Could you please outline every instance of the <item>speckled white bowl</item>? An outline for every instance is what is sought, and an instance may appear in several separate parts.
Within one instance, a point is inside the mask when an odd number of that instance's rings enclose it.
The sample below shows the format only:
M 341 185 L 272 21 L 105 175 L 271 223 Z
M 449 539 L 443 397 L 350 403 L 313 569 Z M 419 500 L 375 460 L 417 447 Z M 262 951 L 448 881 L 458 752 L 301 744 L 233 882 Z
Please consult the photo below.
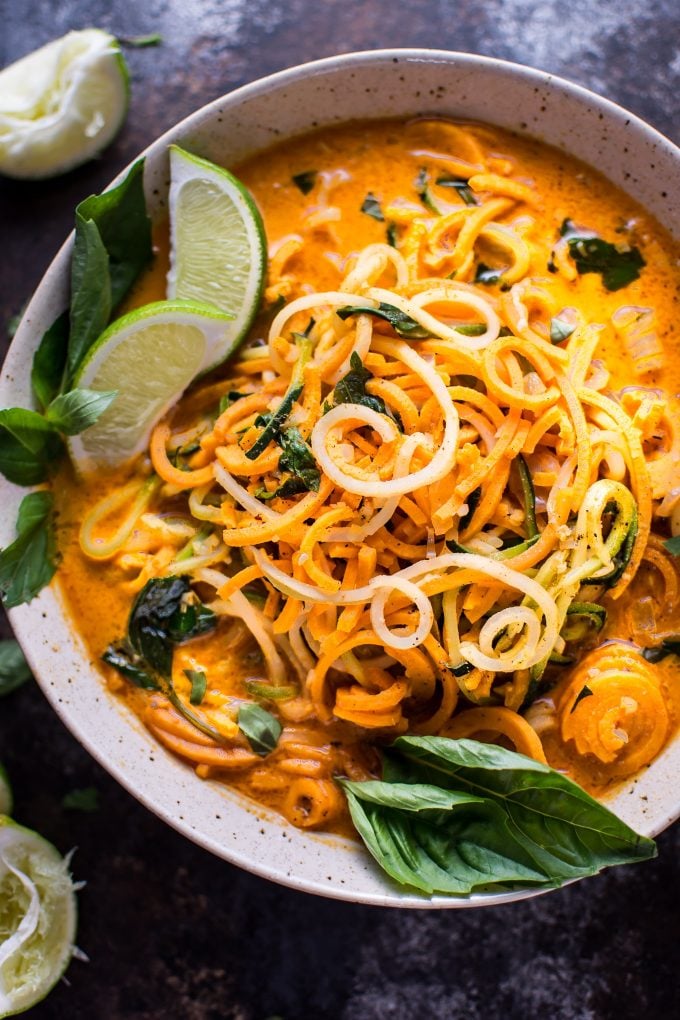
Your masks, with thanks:
M 311 129 L 352 119 L 432 113 L 487 122 L 533 134 L 593 165 L 634 196 L 680 238 L 680 151 L 653 129 L 619 107 L 579 87 L 545 73 L 493 59 L 464 54 L 422 50 L 391 50 L 344 55 L 285 71 L 242 88 L 206 106 L 173 128 L 146 151 L 146 186 L 151 209 L 161 212 L 167 192 L 169 142 L 178 142 L 214 160 L 233 165 L 279 140 Z M 267 878 L 309 892 L 358 902 L 405 907 L 465 907 L 497 904 L 531 896 L 533 892 L 432 899 L 402 892 L 383 876 L 359 844 L 299 831 L 218 783 L 204 782 L 154 741 L 138 721 L 107 693 L 93 662 L 68 617 L 56 584 L 29 604 L 10 611 L 11 622 L 41 686 L 66 725 L 99 762 L 148 808 L 195 842 L 231 862 Z M 0 406 L 32 405 L 29 378 L 32 357 L 42 334 L 67 304 L 71 237 L 51 265 L 30 304 L 7 357 L 0 386 Z M 610 799 L 610 807 L 641 833 L 655 835 L 680 815 L 680 739 L 676 739 L 644 774 Z M 24 491 L 2 480 L 1 491 L 5 511 L 0 522 L 0 546 L 12 541 L 17 508 Z

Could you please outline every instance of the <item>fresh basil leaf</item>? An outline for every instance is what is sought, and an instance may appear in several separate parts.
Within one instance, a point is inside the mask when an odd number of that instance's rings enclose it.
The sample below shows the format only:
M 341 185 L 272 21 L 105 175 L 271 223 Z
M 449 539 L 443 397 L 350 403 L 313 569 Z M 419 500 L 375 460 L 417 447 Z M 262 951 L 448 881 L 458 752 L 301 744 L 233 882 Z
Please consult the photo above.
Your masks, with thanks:
M 66 366 L 69 335 L 69 313 L 65 310 L 45 332 L 33 359 L 31 378 L 33 390 L 39 403 L 44 410 L 60 390 Z
M 506 830 L 525 857 L 517 859 L 513 844 L 501 844 L 514 861 L 524 865 L 527 860 L 540 877 L 535 883 L 550 888 L 572 879 L 598 873 L 603 867 L 648 859 L 656 854 L 655 842 L 638 834 L 576 784 L 548 766 L 498 746 L 467 740 L 414 736 L 398 738 L 384 756 L 383 785 L 410 784 L 470 795 L 500 808 Z M 466 860 L 474 859 L 484 865 L 485 877 L 472 888 L 508 882 L 506 875 L 486 866 L 488 847 L 476 831 L 474 840 L 464 844 Z M 389 796 L 382 790 L 372 790 L 374 800 Z M 484 839 L 491 837 L 483 831 L 491 815 L 481 824 Z M 384 824 L 390 832 L 390 818 L 384 818 Z M 436 830 L 428 838 L 437 839 Z M 393 799 L 387 805 L 394 811 Z
M 385 219 L 381 207 L 379 199 L 369 191 L 360 208 L 360 211 L 380 222 L 384 222 Z
M 240 706 L 237 719 L 239 727 L 246 737 L 253 751 L 257 754 L 264 757 L 276 748 L 282 729 L 280 722 L 270 713 L 260 706 L 254 703 L 245 703 Z
M 152 245 L 151 222 L 147 214 L 143 183 L 144 160 L 140 159 L 134 164 L 125 178 L 119 185 L 99 195 L 90 196 L 78 205 L 76 213 L 86 220 L 92 220 L 97 226 L 109 259 L 111 306 L 114 311 L 144 268 L 151 260 L 153 252 Z
M 116 669 L 119 673 L 138 687 L 149 690 L 160 690 L 161 686 L 159 680 L 150 674 L 143 664 L 143 660 L 134 652 L 126 642 L 119 642 L 110 645 L 102 655 L 102 660 Z
M 138 595 L 132 607 L 128 624 L 128 637 L 133 650 L 151 669 L 167 681 L 171 676 L 174 645 L 207 632 L 216 626 L 216 615 L 204 605 L 196 605 L 187 599 L 192 590 L 187 576 L 151 578 Z
M 298 350 L 298 357 L 293 369 L 290 383 L 277 409 L 273 412 L 259 415 L 255 420 L 255 425 L 263 427 L 263 431 L 251 448 L 245 454 L 248 459 L 254 460 L 264 451 L 271 442 L 279 442 L 282 425 L 289 415 L 295 402 L 301 394 L 304 388 L 303 379 L 304 368 L 312 354 L 313 348 L 313 341 L 310 335 L 315 324 L 315 320 L 311 317 L 304 333 L 296 332 L 292 333 Z
M 93 813 L 99 810 L 100 805 L 99 800 L 99 792 L 95 787 L 91 786 L 86 788 L 72 790 L 63 797 L 61 803 L 62 808 L 68 810 L 75 810 L 87 813 Z
M 54 501 L 50 492 L 38 491 L 26 495 L 20 504 L 17 521 L 17 537 L 14 542 L 0 551 L 0 596 L 6 609 L 29 601 L 50 582 L 57 568 L 57 555 L 52 510 Z
M 47 421 L 66 435 L 76 435 L 88 428 L 96 422 L 117 396 L 117 391 L 95 391 L 83 388 L 72 390 L 55 398 L 47 408 L 45 416 Z
M 0 697 L 8 694 L 22 685 L 30 679 L 32 675 L 31 670 L 17 641 L 13 639 L 0 640 Z
M 221 734 L 204 719 L 196 714 L 180 699 L 175 690 L 170 677 L 157 674 L 153 667 L 147 669 L 147 662 L 126 642 L 120 642 L 109 646 L 101 658 L 114 667 L 127 679 L 142 689 L 161 691 L 168 699 L 177 712 L 193 726 L 219 744 L 223 742 Z M 172 661 L 172 648 L 170 654 L 170 669 Z
M 363 314 L 375 316 L 389 322 L 398 335 L 407 339 L 418 339 L 427 338 L 432 335 L 414 319 L 396 307 L 388 303 L 380 302 L 378 307 L 346 306 L 336 309 L 336 315 L 345 321 L 348 317 Z
M 671 654 L 676 655 L 680 655 L 680 638 L 674 639 L 665 639 L 660 645 L 643 649 L 642 654 L 645 659 L 653 664 L 659 662 Z
M 293 426 L 281 432 L 279 442 L 283 451 L 279 459 L 278 470 L 282 472 L 289 472 L 295 480 L 304 484 L 306 491 L 318 492 L 320 483 L 320 473 L 310 447 L 303 438 L 297 427 Z
M 244 454 L 248 459 L 254 460 L 263 452 L 272 441 L 277 442 L 280 435 L 281 427 L 290 414 L 294 403 L 302 393 L 303 385 L 300 383 L 289 388 L 278 407 L 272 414 L 259 416 L 255 423 L 264 425 L 263 431 L 251 448 Z
M 0 411 L 0 472 L 15 484 L 27 486 L 41 483 L 47 479 L 50 468 L 61 451 L 61 440 L 53 425 L 37 412 L 21 408 L 7 408 Z
M 550 322 L 550 339 L 553 344 L 560 343 L 572 335 L 576 327 L 576 325 L 558 317 L 553 317 Z
M 585 684 L 575 699 L 569 714 L 573 713 L 579 703 L 586 698 L 593 695 L 593 691 Z M 569 660 L 569 664 L 574 660 Z
M 598 237 L 571 237 L 568 242 L 570 255 L 574 261 L 579 274 L 597 273 L 601 275 L 603 284 L 606 289 L 613 292 L 623 288 L 639 277 L 640 271 L 646 264 L 638 248 L 619 247 Z
M 75 239 L 71 267 L 70 331 L 67 358 L 69 378 L 73 376 L 89 350 L 108 324 L 112 308 L 109 255 L 101 237 L 97 224 L 76 211 Z
M 151 225 L 147 215 L 143 186 L 143 160 L 139 160 L 131 169 L 125 179 L 116 187 L 99 195 L 92 195 L 79 204 L 76 210 L 75 246 L 72 259 L 70 329 L 67 363 L 68 379 L 72 379 L 87 352 L 109 322 L 111 314 L 120 303 L 141 271 L 152 258 Z
M 441 176 L 436 180 L 436 184 L 440 186 L 454 188 L 463 202 L 469 206 L 479 204 L 475 195 L 468 183 L 467 179 L 447 176 Z
M 391 247 L 396 248 L 398 247 L 397 241 L 398 239 L 397 231 L 397 227 L 394 222 L 390 222 L 386 228 L 386 238 L 387 242 Z
M 197 637 L 209 632 L 215 628 L 217 621 L 216 614 L 206 606 L 199 602 L 186 602 L 181 604 L 178 611 L 170 619 L 168 627 L 168 637 L 175 645 Z
M 316 183 L 317 171 L 315 170 L 311 170 L 301 172 L 292 176 L 291 180 L 304 196 L 305 195 L 309 194 L 313 189 Z
M 489 285 L 500 282 L 504 270 L 487 266 L 484 262 L 479 262 L 477 266 L 474 282 Z
M 353 782 L 341 781 L 355 826 L 375 859 L 398 883 L 416 888 L 428 894 L 439 893 L 466 895 L 478 888 L 491 888 L 512 883 L 537 885 L 545 881 L 545 875 L 529 855 L 500 805 L 487 798 L 423 783 Z
M 680 534 L 664 541 L 663 544 L 666 550 L 673 556 L 680 556 Z
M 179 615 L 181 603 L 190 588 L 186 577 L 151 578 L 138 595 L 133 605 L 128 624 L 128 637 L 133 650 L 156 672 L 166 679 L 170 678 L 172 669 L 173 645 L 168 633 L 171 620 Z
M 350 371 L 338 381 L 333 392 L 334 404 L 353 403 L 365 406 L 379 413 L 387 414 L 386 406 L 382 398 L 370 395 L 366 391 L 366 382 L 372 378 L 371 374 L 362 363 L 358 354 L 355 350 L 350 357 Z
M 207 687 L 207 678 L 205 672 L 185 669 L 184 673 L 191 683 L 190 702 L 193 705 L 200 705 L 204 699 Z
M 429 176 L 426 169 L 421 168 L 414 184 L 419 198 L 428 211 L 432 212 L 435 215 L 440 215 L 441 213 L 432 196 L 428 186 Z
M 102 658 L 139 687 L 163 692 L 177 712 L 199 730 L 218 743 L 224 742 L 221 734 L 203 718 L 192 711 L 177 694 L 172 683 L 172 665 L 174 646 L 212 629 L 216 624 L 216 615 L 205 606 L 187 600 L 188 595 L 193 597 L 188 576 L 153 578 L 146 584 L 135 600 L 128 624 L 128 641 L 109 646 Z M 194 693 L 194 685 L 192 680 L 192 697 Z

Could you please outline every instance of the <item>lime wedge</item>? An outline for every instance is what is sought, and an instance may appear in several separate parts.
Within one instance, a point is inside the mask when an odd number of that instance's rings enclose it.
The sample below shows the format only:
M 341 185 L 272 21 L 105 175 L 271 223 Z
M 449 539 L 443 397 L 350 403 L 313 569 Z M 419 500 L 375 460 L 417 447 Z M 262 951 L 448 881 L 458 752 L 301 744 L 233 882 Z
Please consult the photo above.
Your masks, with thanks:
M 182 298 L 211 304 L 234 315 L 234 320 L 228 330 L 215 364 L 227 359 L 245 336 L 260 304 L 266 271 L 267 248 L 263 224 L 255 203 L 245 187 L 229 172 L 176 146 L 170 146 L 171 182 L 169 200 L 171 239 L 171 259 L 167 290 L 168 298 Z
M 34 832 L 17 825 L 8 818 L 0 816 L 0 1018 L 10 1016 L 30 1008 L 44 998 L 66 969 L 72 955 L 76 924 L 76 904 L 74 888 L 68 869 L 68 863 L 51 844 Z
M 2 764 L 0 764 L 0 815 L 11 815 L 13 806 L 13 797 L 8 775 Z
M 123 123 L 128 105 L 128 76 L 126 66 L 115 38 L 106 32 L 93 28 L 70 32 L 0 71 L 0 173 L 19 178 L 46 178 L 62 173 L 90 159 L 111 141 Z
M 233 317 L 215 308 L 181 300 L 152 303 L 125 315 L 110 325 L 90 350 L 74 381 L 74 386 L 98 391 L 117 390 L 117 396 L 94 425 L 67 441 L 75 468 L 83 475 L 100 467 L 115 467 L 121 465 L 146 448 L 153 426 L 179 398 L 191 381 L 218 360 L 218 353 L 223 349 L 225 332 Z

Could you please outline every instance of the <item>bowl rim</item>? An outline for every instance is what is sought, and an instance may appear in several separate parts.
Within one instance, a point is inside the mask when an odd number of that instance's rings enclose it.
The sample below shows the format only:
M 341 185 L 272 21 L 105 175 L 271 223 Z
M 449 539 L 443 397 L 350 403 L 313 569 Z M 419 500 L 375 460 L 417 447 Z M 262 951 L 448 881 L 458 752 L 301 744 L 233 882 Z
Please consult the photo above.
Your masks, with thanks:
M 649 143 L 664 150 L 680 164 L 680 148 L 662 132 L 619 104 L 559 75 L 504 59 L 478 54 L 427 48 L 397 47 L 342 53 L 288 67 L 247 83 L 212 100 L 175 123 L 141 151 L 113 177 L 105 190 L 114 187 L 138 160 L 160 152 L 171 142 L 198 124 L 209 121 L 226 104 L 235 108 L 245 101 L 277 90 L 291 83 L 336 69 L 405 62 L 455 64 L 460 66 L 481 67 L 542 87 L 558 87 L 572 100 L 589 105 L 620 126 L 630 126 Z M 250 858 L 198 831 L 160 805 L 140 787 L 139 782 L 106 751 L 99 747 L 85 720 L 62 704 L 58 694 L 38 669 L 34 674 L 43 692 L 61 720 L 80 743 L 110 775 L 147 808 L 182 835 L 230 863 L 259 876 L 299 891 L 362 904 L 416 909 L 494 906 L 542 894 L 550 889 L 519 890 L 494 894 L 474 894 L 467 898 L 439 896 L 428 897 L 385 886 L 384 894 L 366 895 L 338 885 L 329 888 L 312 879 L 290 873 Z M 51 261 L 36 288 L 22 318 L 29 321 L 44 293 L 53 291 L 71 250 L 74 234 L 71 230 Z M 21 642 L 29 662 L 33 667 L 32 630 L 32 611 L 28 605 L 21 605 L 8 611 L 10 621 Z M 656 835 L 680 816 L 680 796 L 676 806 L 644 834 Z M 8 349 L 5 361 L 30 338 L 20 328 Z M 280 140 L 295 137 L 296 132 L 287 132 Z M 62 604 L 61 592 L 51 589 Z M 0 479 L 3 488 L 11 485 Z M 522 133 L 532 138 L 531 130 Z

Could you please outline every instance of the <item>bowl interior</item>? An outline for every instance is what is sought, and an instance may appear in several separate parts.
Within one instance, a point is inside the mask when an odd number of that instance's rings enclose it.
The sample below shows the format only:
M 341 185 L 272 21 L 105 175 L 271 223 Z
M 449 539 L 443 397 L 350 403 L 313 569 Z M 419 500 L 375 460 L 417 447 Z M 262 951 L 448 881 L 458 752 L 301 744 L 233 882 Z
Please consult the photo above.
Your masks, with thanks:
M 175 127 L 147 150 L 145 186 L 152 211 L 162 215 L 168 188 L 167 144 L 174 141 L 204 156 L 231 166 L 279 141 L 315 128 L 354 119 L 434 114 L 483 121 L 533 135 L 593 165 L 653 212 L 676 237 L 680 237 L 679 155 L 673 145 L 634 116 L 580 88 L 544 73 L 486 58 L 432 51 L 398 50 L 349 55 L 324 60 L 272 76 L 215 101 Z M 227 860 L 270 879 L 311 892 L 375 905 L 457 907 L 494 904 L 537 894 L 533 891 L 432 900 L 400 891 L 381 875 L 363 848 L 342 839 L 303 833 L 218 783 L 204 782 L 154 741 L 140 723 L 106 692 L 88 653 L 74 629 L 56 586 L 10 613 L 12 623 L 43 690 L 70 729 L 107 770 L 148 807 L 188 837 Z M 0 385 L 0 406 L 31 406 L 30 364 L 41 335 L 67 304 L 70 246 L 68 240 L 48 270 L 29 307 L 6 360 Z M 680 814 L 680 793 L 674 780 L 680 770 L 680 740 L 676 739 L 644 774 L 611 796 L 608 803 L 623 819 L 644 834 L 656 834 Z M 16 510 L 24 491 L 2 480 L 1 487 L 7 511 L 0 523 L 0 546 L 12 541 Z

